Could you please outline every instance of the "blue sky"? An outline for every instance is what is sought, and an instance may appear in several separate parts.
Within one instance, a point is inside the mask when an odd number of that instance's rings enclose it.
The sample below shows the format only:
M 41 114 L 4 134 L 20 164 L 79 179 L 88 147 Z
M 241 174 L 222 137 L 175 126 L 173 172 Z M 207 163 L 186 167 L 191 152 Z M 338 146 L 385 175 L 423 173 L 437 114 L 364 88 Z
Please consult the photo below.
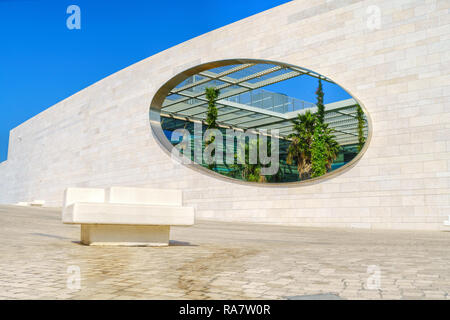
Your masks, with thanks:
M 287 2 L 286 0 L 207 0 L 188 1 L 184 0 L 156 1 L 150 0 L 106 1 L 102 0 L 0 0 L 0 161 L 6 160 L 9 130 L 51 106 L 99 80 L 132 64 L 168 48 L 202 34 Z M 67 7 L 73 3 L 81 7 L 81 30 L 70 30 L 66 27 Z M 333 95 L 329 95 L 328 99 L 333 99 Z

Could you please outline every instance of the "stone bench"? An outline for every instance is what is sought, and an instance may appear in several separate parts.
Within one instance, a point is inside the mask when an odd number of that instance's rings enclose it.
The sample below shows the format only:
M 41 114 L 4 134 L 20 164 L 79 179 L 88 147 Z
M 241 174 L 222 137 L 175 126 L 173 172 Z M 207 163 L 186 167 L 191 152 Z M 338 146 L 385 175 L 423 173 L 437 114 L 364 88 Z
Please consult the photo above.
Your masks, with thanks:
M 169 242 L 170 226 L 190 226 L 194 224 L 195 211 L 193 207 L 182 207 L 182 191 L 121 187 L 112 187 L 108 189 L 80 188 L 70 188 L 65 191 L 62 218 L 64 224 L 81 224 L 81 243 L 88 245 L 112 245 L 135 246 L 167 246 Z
M 19 202 L 15 204 L 18 206 L 28 206 L 37 207 L 41 207 L 45 206 L 45 201 L 43 200 L 34 200 L 30 202 Z

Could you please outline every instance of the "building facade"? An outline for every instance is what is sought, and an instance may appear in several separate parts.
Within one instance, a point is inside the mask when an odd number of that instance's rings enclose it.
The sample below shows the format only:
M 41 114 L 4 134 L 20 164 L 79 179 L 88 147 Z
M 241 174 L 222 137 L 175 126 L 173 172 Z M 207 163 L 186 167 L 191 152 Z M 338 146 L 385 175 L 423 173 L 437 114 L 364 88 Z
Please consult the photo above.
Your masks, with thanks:
M 10 203 L 40 199 L 53 206 L 61 205 L 64 188 L 73 187 L 135 186 L 180 189 L 184 191 L 184 204 L 196 207 L 197 218 L 206 219 L 320 227 L 343 227 L 440 230 L 444 221 L 450 214 L 450 2 L 445 0 L 421 1 L 406 0 L 392 1 L 325 0 L 315 1 L 301 1 L 288 3 L 208 33 L 166 50 L 116 73 L 96 83 L 46 110 L 11 131 L 7 162 L 0 163 L 0 203 Z M 323 179 L 286 186 L 260 185 L 227 181 L 172 161 L 167 151 L 161 146 L 150 125 L 149 111 L 156 92 L 171 78 L 187 69 L 209 62 L 240 58 L 277 61 L 310 69 L 332 79 L 361 101 L 369 115 L 371 124 L 370 140 L 362 156 L 344 171 Z

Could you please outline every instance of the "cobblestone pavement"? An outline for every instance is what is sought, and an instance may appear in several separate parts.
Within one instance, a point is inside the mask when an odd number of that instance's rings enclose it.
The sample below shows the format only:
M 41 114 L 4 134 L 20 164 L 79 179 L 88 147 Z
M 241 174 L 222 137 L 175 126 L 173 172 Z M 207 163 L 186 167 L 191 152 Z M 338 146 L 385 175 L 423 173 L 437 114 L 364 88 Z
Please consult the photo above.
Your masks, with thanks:
M 171 232 L 171 246 L 163 248 L 135 247 L 91 247 L 78 244 L 80 226 L 62 225 L 58 209 L 0 206 L 0 299 L 284 299 L 295 296 L 331 293 L 347 299 L 450 299 L 450 232 L 423 232 L 348 230 L 290 227 L 199 221 L 193 228 L 174 227 Z M 75 286 L 73 270 L 81 272 L 80 290 Z M 377 278 L 380 286 L 377 290 Z

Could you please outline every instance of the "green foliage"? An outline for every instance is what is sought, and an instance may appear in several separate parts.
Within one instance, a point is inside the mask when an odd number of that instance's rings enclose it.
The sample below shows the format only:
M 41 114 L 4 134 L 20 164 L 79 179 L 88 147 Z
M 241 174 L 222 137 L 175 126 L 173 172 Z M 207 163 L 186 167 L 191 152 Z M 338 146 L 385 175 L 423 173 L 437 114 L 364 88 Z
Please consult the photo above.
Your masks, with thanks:
M 330 170 L 333 162 L 337 157 L 341 147 L 340 147 L 339 143 L 335 140 L 335 136 L 333 135 L 334 131 L 334 129 L 328 127 L 328 124 L 324 124 L 322 125 L 323 129 L 322 137 L 326 147 L 326 151 L 325 155 L 327 162 L 326 166 L 327 170 Z
M 324 123 L 325 113 L 324 98 L 324 94 L 323 90 L 322 83 L 321 79 L 319 77 L 318 87 L 316 91 L 317 103 L 316 101 L 317 111 L 317 116 L 318 120 L 320 123 Z
M 277 173 L 271 175 L 266 175 L 265 177 L 265 181 L 270 182 L 283 182 L 285 178 L 285 175 L 282 169 L 280 168 L 279 167 Z
M 317 117 L 309 111 L 307 111 L 303 114 L 298 114 L 297 118 L 292 121 L 295 133 L 291 134 L 288 137 L 292 140 L 288 150 L 286 162 L 291 165 L 296 162 L 300 180 L 311 178 L 310 177 L 311 173 L 311 146 L 313 138 L 315 125 L 317 121 Z
M 314 133 L 313 139 L 311 147 L 312 169 L 311 177 L 317 177 L 322 175 L 326 173 L 330 169 L 333 162 L 336 158 L 339 152 L 340 148 L 339 144 L 337 142 L 333 133 L 334 130 L 328 127 L 328 124 L 324 124 L 318 123 L 315 128 Z
M 357 105 L 357 110 L 358 130 L 358 151 L 361 151 L 365 143 L 364 131 L 364 126 L 365 122 L 364 117 L 364 113 L 360 105 Z
M 250 147 L 255 148 L 259 156 L 259 136 L 255 141 L 254 139 L 248 140 L 246 139 L 244 143 L 244 159 L 240 158 L 242 155 L 235 153 L 235 164 L 232 165 L 238 175 L 244 180 L 252 182 L 264 182 L 266 181 L 265 177 L 261 175 L 261 168 L 263 167 L 260 162 L 259 157 L 257 157 L 257 163 L 253 164 L 250 163 Z
M 319 177 L 327 172 L 327 166 L 328 162 L 327 155 L 327 147 L 325 143 L 325 136 L 324 138 L 325 133 L 324 129 L 320 121 L 315 127 L 312 141 L 311 146 L 311 163 L 312 161 L 311 170 L 311 177 Z
M 300 114 L 293 121 L 293 128 L 295 133 L 289 135 L 291 142 L 289 147 L 286 161 L 289 165 L 296 163 L 300 180 L 304 180 L 313 177 L 321 176 L 331 169 L 331 165 L 339 153 L 340 147 L 333 134 L 334 130 L 328 127 L 328 124 L 324 123 L 325 115 L 325 108 L 323 102 L 324 94 L 322 88 L 322 82 L 319 78 L 319 85 L 316 92 L 317 98 L 317 113 L 313 114 L 307 110 L 304 114 Z
M 205 88 L 205 94 L 208 101 L 208 107 L 206 120 L 207 128 L 209 129 L 213 129 L 217 128 L 217 123 L 216 123 L 218 115 L 218 111 L 216 105 L 216 101 L 220 93 L 220 90 L 216 88 L 212 87 L 209 87 Z
M 219 89 L 212 87 L 206 87 L 205 90 L 205 94 L 208 101 L 207 117 L 206 118 L 207 129 L 216 129 L 218 128 L 217 124 L 218 112 L 216 105 L 216 101 L 220 93 Z M 209 145 L 215 141 L 215 137 L 213 136 L 205 142 L 205 146 Z M 211 170 L 214 170 L 216 166 L 215 164 L 208 164 L 208 168 Z M 215 150 L 212 154 L 214 157 Z

